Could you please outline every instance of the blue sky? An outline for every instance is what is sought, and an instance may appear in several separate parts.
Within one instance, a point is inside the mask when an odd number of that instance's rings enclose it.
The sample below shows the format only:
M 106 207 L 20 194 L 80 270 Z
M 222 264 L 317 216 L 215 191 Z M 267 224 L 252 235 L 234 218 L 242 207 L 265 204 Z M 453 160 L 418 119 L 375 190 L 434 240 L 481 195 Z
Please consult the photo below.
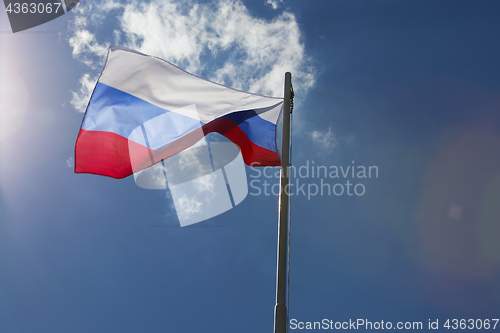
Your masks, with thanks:
M 148 2 L 149 10 L 135 2 L 81 1 L 72 11 L 56 20 L 21 33 L 11 34 L 5 11 L 0 9 L 0 261 L 0 332 L 271 332 L 275 297 L 277 197 L 251 194 L 234 209 L 196 225 L 180 228 L 171 199 L 165 192 L 138 188 L 131 177 L 122 180 L 72 173 L 73 151 L 87 96 L 101 70 L 108 45 L 128 46 L 160 57 L 208 79 L 256 93 L 282 95 L 283 71 L 291 71 L 296 95 L 293 136 L 293 164 L 328 166 L 378 166 L 378 177 L 348 179 L 365 187 L 364 195 L 293 196 L 291 206 L 290 317 L 302 321 L 365 319 L 375 322 L 422 321 L 425 328 L 429 320 L 496 318 L 500 309 L 500 156 L 500 87 L 498 2 L 452 1 L 280 1 Z M 311 178 L 298 181 L 319 186 L 321 179 Z M 346 179 L 326 178 L 323 182 L 345 184 Z

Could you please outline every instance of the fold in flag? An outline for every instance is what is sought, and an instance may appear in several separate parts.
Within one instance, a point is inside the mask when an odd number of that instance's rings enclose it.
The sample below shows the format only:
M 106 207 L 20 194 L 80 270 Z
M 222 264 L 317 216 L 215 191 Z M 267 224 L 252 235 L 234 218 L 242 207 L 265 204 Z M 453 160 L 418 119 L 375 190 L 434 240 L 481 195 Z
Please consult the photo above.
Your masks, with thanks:
M 163 60 L 121 47 L 111 47 L 108 52 L 106 63 L 88 104 L 75 147 L 75 172 L 96 174 L 117 178 L 123 178 L 140 171 L 174 155 L 196 143 L 208 133 L 217 132 L 229 139 L 238 146 L 247 165 L 264 166 L 280 166 L 280 158 L 277 150 L 276 129 L 283 105 L 283 98 L 269 97 L 243 92 L 208 81 L 186 72 Z

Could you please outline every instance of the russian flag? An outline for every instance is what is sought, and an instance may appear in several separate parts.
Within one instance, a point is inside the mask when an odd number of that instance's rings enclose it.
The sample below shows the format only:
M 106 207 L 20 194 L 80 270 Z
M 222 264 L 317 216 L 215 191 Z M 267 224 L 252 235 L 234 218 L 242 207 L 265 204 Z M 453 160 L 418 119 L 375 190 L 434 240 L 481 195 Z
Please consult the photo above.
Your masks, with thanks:
M 108 52 L 106 63 L 88 104 L 75 145 L 75 172 L 96 174 L 117 178 L 123 178 L 138 172 L 172 156 L 196 143 L 208 133 L 217 132 L 225 136 L 238 146 L 247 165 L 262 166 L 280 166 L 280 158 L 277 150 L 276 127 L 283 105 L 283 98 L 269 97 L 243 92 L 208 81 L 186 72 L 163 60 L 121 47 L 111 47 Z

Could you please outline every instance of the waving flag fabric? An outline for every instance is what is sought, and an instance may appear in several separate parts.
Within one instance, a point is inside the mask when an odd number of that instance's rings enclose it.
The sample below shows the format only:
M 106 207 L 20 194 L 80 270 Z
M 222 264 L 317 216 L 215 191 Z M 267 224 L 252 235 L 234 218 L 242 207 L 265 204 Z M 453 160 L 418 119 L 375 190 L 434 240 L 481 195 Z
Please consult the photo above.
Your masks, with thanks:
M 184 71 L 166 61 L 125 48 L 114 47 L 109 49 L 105 66 L 89 102 L 75 146 L 75 172 L 96 174 L 117 178 L 123 178 L 157 163 L 193 145 L 208 133 L 217 132 L 225 136 L 237 145 L 241 151 L 246 164 L 262 166 L 280 166 L 280 159 L 277 152 L 276 127 L 283 105 L 283 99 L 241 92 L 200 78 Z

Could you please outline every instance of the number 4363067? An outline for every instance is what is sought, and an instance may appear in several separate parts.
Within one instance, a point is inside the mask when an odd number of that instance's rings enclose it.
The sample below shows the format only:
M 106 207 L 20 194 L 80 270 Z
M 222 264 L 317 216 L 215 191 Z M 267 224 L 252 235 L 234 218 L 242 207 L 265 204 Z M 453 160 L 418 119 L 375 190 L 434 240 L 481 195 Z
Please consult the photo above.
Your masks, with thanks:
M 37 13 L 38 14 L 46 13 L 49 14 L 53 12 L 57 13 L 61 6 L 61 2 L 56 3 L 9 3 L 6 9 L 7 13 L 12 13 L 17 14 L 21 13 L 26 14 L 30 13 L 33 14 Z
M 477 320 L 471 319 L 467 319 L 469 320 L 463 319 L 460 320 L 456 319 L 451 319 L 453 320 L 448 319 L 443 326 L 448 329 L 495 329 L 499 320 L 500 319 L 475 319 Z

